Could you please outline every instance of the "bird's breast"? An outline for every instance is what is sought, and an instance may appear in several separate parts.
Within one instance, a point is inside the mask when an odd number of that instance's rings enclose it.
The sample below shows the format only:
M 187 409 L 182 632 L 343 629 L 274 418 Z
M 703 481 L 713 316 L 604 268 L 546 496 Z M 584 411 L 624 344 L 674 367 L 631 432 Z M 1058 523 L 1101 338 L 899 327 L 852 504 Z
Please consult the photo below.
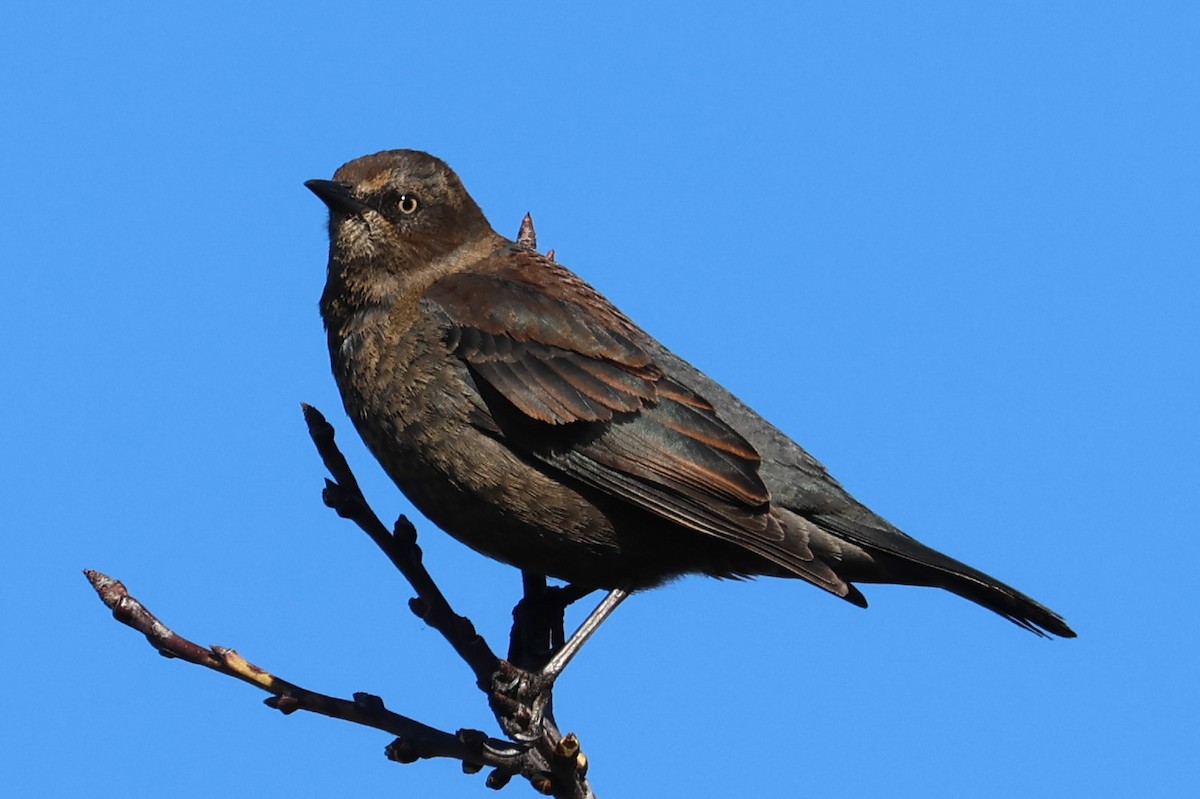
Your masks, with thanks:
M 555 574 L 554 564 L 572 562 L 572 553 L 613 548 L 612 525 L 604 513 L 579 492 L 546 473 L 479 426 L 478 420 L 489 412 L 465 364 L 449 349 L 444 329 L 431 317 L 419 315 L 410 323 L 398 324 L 395 316 L 364 315 L 355 326 L 329 338 L 331 360 L 346 410 L 366 444 L 399 488 L 422 513 L 464 543 L 498 560 Z

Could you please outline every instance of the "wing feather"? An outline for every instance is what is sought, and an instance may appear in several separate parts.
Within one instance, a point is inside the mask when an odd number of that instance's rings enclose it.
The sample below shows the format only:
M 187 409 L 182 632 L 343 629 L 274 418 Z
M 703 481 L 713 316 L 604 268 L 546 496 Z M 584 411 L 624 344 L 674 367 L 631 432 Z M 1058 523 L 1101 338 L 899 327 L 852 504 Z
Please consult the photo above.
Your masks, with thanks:
M 424 302 L 445 320 L 448 342 L 476 379 L 493 417 L 486 430 L 500 434 L 507 445 L 582 483 L 683 526 L 741 545 L 775 562 L 806 560 L 782 547 L 783 529 L 770 521 L 770 494 L 759 474 L 760 457 L 752 445 L 719 417 L 713 406 L 690 389 L 664 377 L 643 344 L 650 339 L 584 283 L 555 264 L 546 263 L 554 278 L 531 284 L 529 268 L 485 275 L 457 274 L 438 280 L 426 293 Z

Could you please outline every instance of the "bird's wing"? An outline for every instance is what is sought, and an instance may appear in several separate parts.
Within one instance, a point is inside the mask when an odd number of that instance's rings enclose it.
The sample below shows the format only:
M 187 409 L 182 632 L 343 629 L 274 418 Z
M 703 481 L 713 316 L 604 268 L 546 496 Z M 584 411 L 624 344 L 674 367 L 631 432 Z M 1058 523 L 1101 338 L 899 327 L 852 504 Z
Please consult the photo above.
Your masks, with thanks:
M 483 274 L 455 274 L 439 280 L 425 293 L 426 310 L 442 316 L 452 350 L 466 363 L 488 405 L 491 418 L 481 423 L 510 447 L 592 487 L 679 524 L 730 541 L 751 550 L 779 548 L 784 532 L 768 518 L 770 495 L 758 472 L 760 459 L 753 446 L 719 417 L 710 403 L 680 383 L 664 376 L 640 341 L 645 336 L 601 296 L 566 269 L 531 253 L 517 269 Z M 772 560 L 794 560 L 797 554 L 775 555 L 759 552 Z

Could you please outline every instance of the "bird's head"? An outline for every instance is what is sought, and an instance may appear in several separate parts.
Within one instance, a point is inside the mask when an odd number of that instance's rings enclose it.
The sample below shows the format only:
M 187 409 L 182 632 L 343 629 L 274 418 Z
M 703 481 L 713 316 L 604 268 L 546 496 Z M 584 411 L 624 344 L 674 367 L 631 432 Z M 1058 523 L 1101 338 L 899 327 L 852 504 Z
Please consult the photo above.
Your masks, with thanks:
M 415 150 L 390 150 L 358 158 L 340 167 L 331 180 L 309 180 L 305 184 L 329 208 L 330 258 L 332 268 L 336 262 L 387 271 L 413 271 L 435 262 L 467 244 L 494 235 L 483 214 L 455 174 L 442 160 Z

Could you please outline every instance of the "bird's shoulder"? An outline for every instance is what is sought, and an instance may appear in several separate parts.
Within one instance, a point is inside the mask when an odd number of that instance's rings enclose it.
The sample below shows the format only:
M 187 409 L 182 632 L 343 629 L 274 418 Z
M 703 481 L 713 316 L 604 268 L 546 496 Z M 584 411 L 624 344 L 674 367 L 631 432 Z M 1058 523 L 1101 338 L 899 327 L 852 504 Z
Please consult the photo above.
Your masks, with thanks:
M 466 269 L 441 277 L 424 291 L 423 301 L 430 310 L 441 315 L 453 325 L 495 335 L 504 335 L 517 341 L 536 342 L 637 367 L 648 365 L 652 359 L 644 345 L 649 337 L 593 287 L 569 269 L 539 253 L 514 245 L 499 247 Z
M 568 269 L 537 253 L 514 245 L 500 248 L 468 269 L 444 276 L 429 286 L 422 300 L 426 314 L 441 321 L 450 350 L 468 364 L 478 379 L 487 383 L 530 418 L 552 424 L 610 420 L 614 413 L 635 412 L 657 398 L 660 373 L 645 345 L 647 337 L 597 291 Z

